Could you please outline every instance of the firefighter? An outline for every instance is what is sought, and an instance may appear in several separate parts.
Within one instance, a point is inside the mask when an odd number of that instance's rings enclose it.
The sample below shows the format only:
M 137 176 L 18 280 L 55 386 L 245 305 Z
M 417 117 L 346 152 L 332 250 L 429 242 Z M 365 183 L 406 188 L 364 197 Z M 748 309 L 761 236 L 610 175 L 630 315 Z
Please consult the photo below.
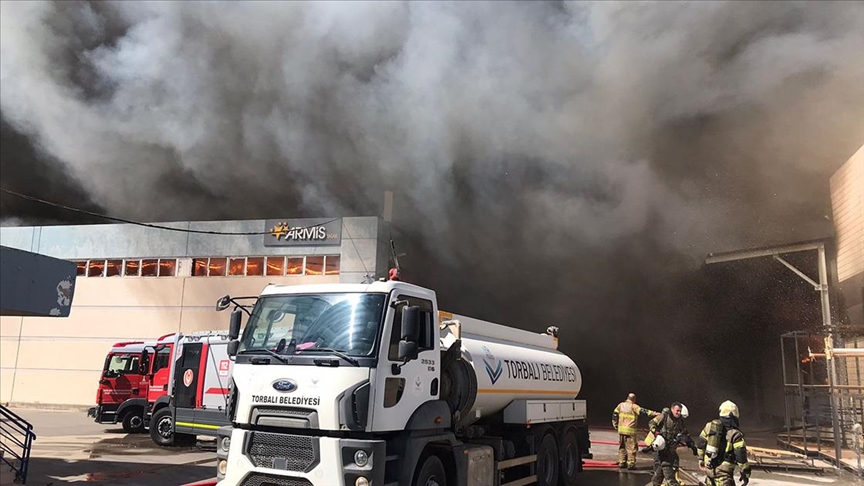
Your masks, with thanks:
M 665 482 L 669 486 L 681 486 L 676 474 L 679 467 L 679 457 L 676 450 L 679 445 L 687 445 L 696 454 L 697 450 L 689 436 L 682 413 L 684 406 L 679 402 L 674 402 L 669 408 L 669 412 L 661 415 L 658 420 L 654 421 L 651 431 L 655 437 L 652 447 L 654 451 L 655 469 L 652 479 L 652 485 L 659 486 Z
M 651 431 L 658 429 L 660 425 L 660 423 L 664 416 L 668 415 L 671 411 L 669 407 L 664 407 L 660 414 L 655 415 L 649 422 L 649 431 L 645 439 L 646 447 L 641 452 L 649 453 L 653 452 L 652 445 L 655 439 L 655 434 Z M 660 468 L 660 464 L 655 454 L 653 469 L 655 473 Z
M 739 411 L 736 403 L 726 400 L 719 406 L 719 418 L 707 423 L 700 434 L 698 449 L 700 468 L 706 473 L 709 486 L 735 486 L 734 474 L 736 466 L 740 469 L 740 478 L 742 486 L 746 486 L 749 482 L 751 471 L 747 456 L 746 446 L 743 434 L 739 428 Z
M 652 417 L 659 413 L 642 407 L 635 403 L 635 393 L 629 393 L 625 401 L 619 403 L 613 411 L 612 420 L 612 424 L 619 434 L 619 455 L 618 464 L 620 468 L 634 469 L 636 464 L 637 442 L 636 438 L 638 417 L 641 415 L 647 417 Z

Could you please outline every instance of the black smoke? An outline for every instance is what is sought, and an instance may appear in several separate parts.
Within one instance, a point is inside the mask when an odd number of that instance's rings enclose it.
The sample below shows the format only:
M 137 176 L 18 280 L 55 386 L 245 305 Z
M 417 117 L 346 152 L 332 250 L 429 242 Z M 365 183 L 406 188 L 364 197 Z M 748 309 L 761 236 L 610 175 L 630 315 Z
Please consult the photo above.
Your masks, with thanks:
M 707 252 L 830 236 L 828 177 L 864 142 L 864 6 L 859 3 L 462 3 L 286 3 L 4 2 L 0 19 L 0 108 L 3 120 L 3 187 L 143 221 L 378 214 L 385 189 L 396 193 L 394 230 L 409 280 L 434 288 L 447 310 L 539 331 L 553 324 L 562 328 L 562 347 L 583 368 L 592 414 L 602 418 L 630 390 L 656 409 L 677 398 L 707 410 L 726 398 L 754 401 L 754 359 L 779 332 L 818 323 L 812 292 L 771 263 L 706 269 L 700 263 Z M 74 215 L 25 204 L 3 195 L 2 217 L 8 222 L 81 221 Z

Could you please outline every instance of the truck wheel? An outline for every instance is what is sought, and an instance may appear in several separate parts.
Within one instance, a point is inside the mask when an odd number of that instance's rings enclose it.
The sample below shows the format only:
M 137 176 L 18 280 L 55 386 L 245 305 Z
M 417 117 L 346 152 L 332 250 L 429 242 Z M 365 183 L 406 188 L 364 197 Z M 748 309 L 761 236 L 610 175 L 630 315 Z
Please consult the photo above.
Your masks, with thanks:
M 559 466 L 559 460 L 558 447 L 553 434 L 546 434 L 543 438 L 537 453 L 537 484 L 540 486 L 558 486 Z
M 122 422 L 122 426 L 125 432 L 130 433 L 141 433 L 144 429 L 144 425 L 143 410 L 137 409 L 131 409 L 123 417 Z
M 437 456 L 431 455 L 426 458 L 418 474 L 414 483 L 415 486 L 447 486 L 446 473 L 442 462 Z
M 573 486 L 577 484 L 577 475 L 580 469 L 581 457 L 575 430 L 571 429 L 564 436 L 560 445 L 560 449 L 559 453 L 561 461 L 560 472 L 560 486 Z
M 151 418 L 149 432 L 150 436 L 154 443 L 160 446 L 169 446 L 173 445 L 174 439 L 174 426 L 172 414 L 170 408 L 166 407 L 157 411 Z

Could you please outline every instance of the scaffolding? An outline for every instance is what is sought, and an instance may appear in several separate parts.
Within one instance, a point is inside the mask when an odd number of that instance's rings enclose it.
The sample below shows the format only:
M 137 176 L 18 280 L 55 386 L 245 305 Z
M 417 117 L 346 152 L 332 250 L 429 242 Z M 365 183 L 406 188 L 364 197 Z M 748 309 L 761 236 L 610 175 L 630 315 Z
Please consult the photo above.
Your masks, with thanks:
M 819 457 L 832 463 L 838 468 L 845 468 L 864 478 L 862 431 L 864 423 L 864 327 L 836 327 L 828 329 L 790 332 L 781 336 L 781 355 L 784 390 L 784 433 L 777 435 L 778 442 L 785 447 L 811 457 Z

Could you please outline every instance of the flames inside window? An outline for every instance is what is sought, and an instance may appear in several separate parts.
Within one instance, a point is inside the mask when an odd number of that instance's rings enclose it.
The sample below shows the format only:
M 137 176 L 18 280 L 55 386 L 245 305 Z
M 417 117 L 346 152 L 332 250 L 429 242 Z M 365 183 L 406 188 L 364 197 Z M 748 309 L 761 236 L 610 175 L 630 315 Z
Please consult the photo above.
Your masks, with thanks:
M 105 275 L 107 277 L 117 277 L 121 276 L 123 267 L 123 260 L 109 260 L 106 262 Z
M 300 258 L 288 258 L 288 264 L 286 270 L 286 275 L 302 275 L 304 266 L 304 260 L 301 256 Z
M 338 275 L 340 272 L 340 256 L 327 256 L 326 258 L 325 275 Z
M 158 259 L 145 259 L 141 261 L 141 270 L 140 275 L 143 277 L 158 276 Z
M 266 274 L 269 276 L 280 276 L 284 274 L 285 264 L 285 257 L 267 257 L 267 265 Z
M 306 265 L 305 270 L 307 275 L 324 275 L 324 256 L 311 256 L 306 258 Z
M 246 276 L 259 276 L 263 275 L 264 263 L 264 257 L 248 257 L 246 264 Z

